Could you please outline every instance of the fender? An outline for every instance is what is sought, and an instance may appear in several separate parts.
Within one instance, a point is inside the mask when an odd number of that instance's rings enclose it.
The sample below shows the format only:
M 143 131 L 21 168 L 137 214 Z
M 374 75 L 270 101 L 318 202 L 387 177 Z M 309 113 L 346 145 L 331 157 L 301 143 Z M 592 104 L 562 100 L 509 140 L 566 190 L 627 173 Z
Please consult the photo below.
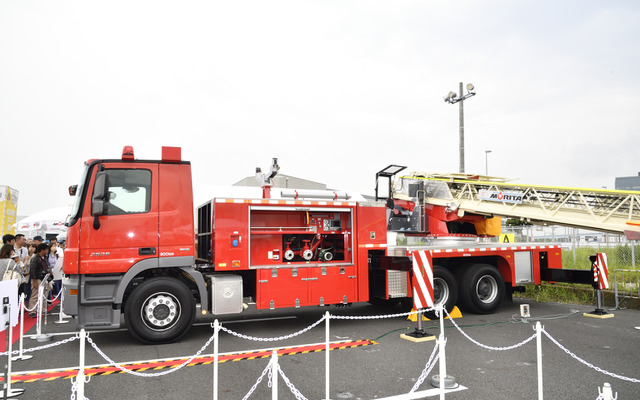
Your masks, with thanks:
M 206 299 L 208 298 L 206 286 L 203 275 L 192 266 L 195 264 L 195 257 L 191 256 L 182 256 L 180 257 L 165 257 L 157 259 L 152 258 L 143 260 L 135 264 L 124 274 L 119 283 L 115 292 L 114 301 L 117 304 L 122 304 L 125 291 L 129 283 L 138 275 L 146 270 L 160 268 L 180 268 L 186 276 L 192 277 L 197 286 L 202 304 L 201 305 L 203 310 L 210 311 Z

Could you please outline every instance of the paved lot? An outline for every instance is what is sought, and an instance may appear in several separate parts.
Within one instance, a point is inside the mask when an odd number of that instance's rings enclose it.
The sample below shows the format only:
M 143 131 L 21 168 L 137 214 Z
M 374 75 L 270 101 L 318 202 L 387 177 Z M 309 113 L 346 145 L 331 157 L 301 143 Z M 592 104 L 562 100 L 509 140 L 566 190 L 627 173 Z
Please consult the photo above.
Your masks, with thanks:
M 412 331 L 416 325 L 402 318 L 371 320 L 331 320 L 331 340 L 374 339 L 377 344 L 331 351 L 331 398 L 336 399 L 365 399 L 382 398 L 408 392 L 422 371 L 435 342 L 413 343 L 400 338 L 401 333 Z M 583 317 L 582 312 L 591 311 L 594 307 L 530 302 L 532 318 L 554 316 L 542 321 L 546 331 L 581 358 L 605 370 L 640 380 L 640 329 L 640 310 L 615 310 L 615 318 L 602 320 Z M 468 390 L 447 394 L 448 399 L 537 399 L 536 345 L 534 340 L 519 348 L 508 351 L 485 350 L 469 341 L 447 321 L 446 325 L 448 373 Z M 155 399 L 212 398 L 212 365 L 206 363 L 186 367 L 165 376 L 144 378 L 122 373 L 93 376 L 86 386 L 85 395 L 92 400 L 134 398 L 138 400 Z M 586 367 L 566 354 L 543 336 L 544 396 L 549 399 L 597 399 L 599 386 L 608 381 L 618 393 L 618 399 L 640 399 L 640 384 L 623 381 Z M 276 337 L 303 329 L 318 320 L 327 310 L 336 315 L 367 315 L 386 314 L 399 311 L 362 304 L 344 308 L 318 308 L 295 310 L 251 311 L 221 319 L 225 327 L 244 334 L 265 337 Z M 208 323 L 194 327 L 186 339 L 174 344 L 152 346 L 139 344 L 125 331 L 91 333 L 92 340 L 113 360 L 121 363 L 183 358 L 194 355 L 213 334 Z M 489 346 L 504 347 L 520 342 L 534 334 L 534 322 L 522 323 L 512 318 L 524 300 L 516 299 L 514 304 L 505 303 L 497 313 L 486 316 L 467 314 L 456 321 L 469 336 Z M 281 367 L 297 388 L 309 399 L 324 398 L 324 350 L 279 357 Z M 247 393 L 267 364 L 267 358 L 256 358 L 220 363 L 220 399 L 241 399 Z M 51 373 L 60 370 L 72 370 L 78 367 L 78 340 L 35 353 L 34 359 L 13 363 L 14 374 L 22 376 L 26 373 Z M 301 346 L 324 342 L 323 323 L 303 335 L 277 343 L 250 342 L 222 332 L 219 352 L 234 353 L 267 348 Z M 43 380 L 34 375 L 31 381 L 14 383 L 13 387 L 26 389 L 22 399 L 63 399 L 71 396 L 71 382 L 64 378 Z M 68 338 L 76 326 L 72 323 L 64 325 L 49 324 L 47 331 L 55 334 L 54 341 Z M 88 345 L 86 365 L 103 365 L 108 364 Z M 251 398 L 260 399 L 270 398 L 270 391 L 264 380 Z M 280 379 L 279 384 L 280 399 L 294 398 Z M 427 330 L 436 334 L 439 328 L 435 322 L 425 322 Z M 25 338 L 25 347 L 34 347 L 40 343 Z M 202 356 L 210 356 L 213 348 L 209 345 Z M 419 390 L 431 388 L 427 380 Z M 172 371 L 167 368 L 145 372 Z

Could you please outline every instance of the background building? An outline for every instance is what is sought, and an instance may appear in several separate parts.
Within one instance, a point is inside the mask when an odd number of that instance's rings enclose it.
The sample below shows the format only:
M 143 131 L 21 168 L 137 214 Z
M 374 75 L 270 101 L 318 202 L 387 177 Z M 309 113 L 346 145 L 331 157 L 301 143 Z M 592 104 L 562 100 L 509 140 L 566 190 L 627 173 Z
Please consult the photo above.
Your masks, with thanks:
M 637 176 L 621 177 L 615 177 L 615 190 L 629 190 L 640 191 L 640 171 Z

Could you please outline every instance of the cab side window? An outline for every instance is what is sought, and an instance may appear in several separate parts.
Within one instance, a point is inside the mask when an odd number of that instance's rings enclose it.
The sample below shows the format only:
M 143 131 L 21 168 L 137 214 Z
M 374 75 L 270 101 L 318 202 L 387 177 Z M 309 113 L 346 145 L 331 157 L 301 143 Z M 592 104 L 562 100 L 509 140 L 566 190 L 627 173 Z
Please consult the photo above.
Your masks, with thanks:
M 140 169 L 108 169 L 104 171 L 108 174 L 108 198 L 106 202 L 106 206 L 107 210 L 106 215 L 118 215 L 149 212 L 151 205 L 151 186 L 152 174 L 150 170 Z

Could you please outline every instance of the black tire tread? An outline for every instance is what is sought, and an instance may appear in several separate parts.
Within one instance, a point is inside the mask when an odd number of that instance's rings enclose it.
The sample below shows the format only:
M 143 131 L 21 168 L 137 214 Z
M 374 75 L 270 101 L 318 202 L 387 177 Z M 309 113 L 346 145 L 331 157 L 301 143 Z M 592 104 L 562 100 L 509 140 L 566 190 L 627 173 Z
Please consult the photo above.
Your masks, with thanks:
M 170 343 L 178 340 L 184 336 L 190 329 L 195 317 L 195 300 L 186 284 L 175 278 L 169 277 L 157 277 L 145 281 L 132 292 L 127 301 L 124 312 L 126 324 L 129 331 L 132 335 L 142 342 L 150 344 Z M 179 321 L 172 327 L 165 331 L 154 331 L 148 328 L 141 319 L 140 314 L 141 303 L 152 293 L 160 290 L 173 293 L 180 302 L 181 310 L 181 316 Z

